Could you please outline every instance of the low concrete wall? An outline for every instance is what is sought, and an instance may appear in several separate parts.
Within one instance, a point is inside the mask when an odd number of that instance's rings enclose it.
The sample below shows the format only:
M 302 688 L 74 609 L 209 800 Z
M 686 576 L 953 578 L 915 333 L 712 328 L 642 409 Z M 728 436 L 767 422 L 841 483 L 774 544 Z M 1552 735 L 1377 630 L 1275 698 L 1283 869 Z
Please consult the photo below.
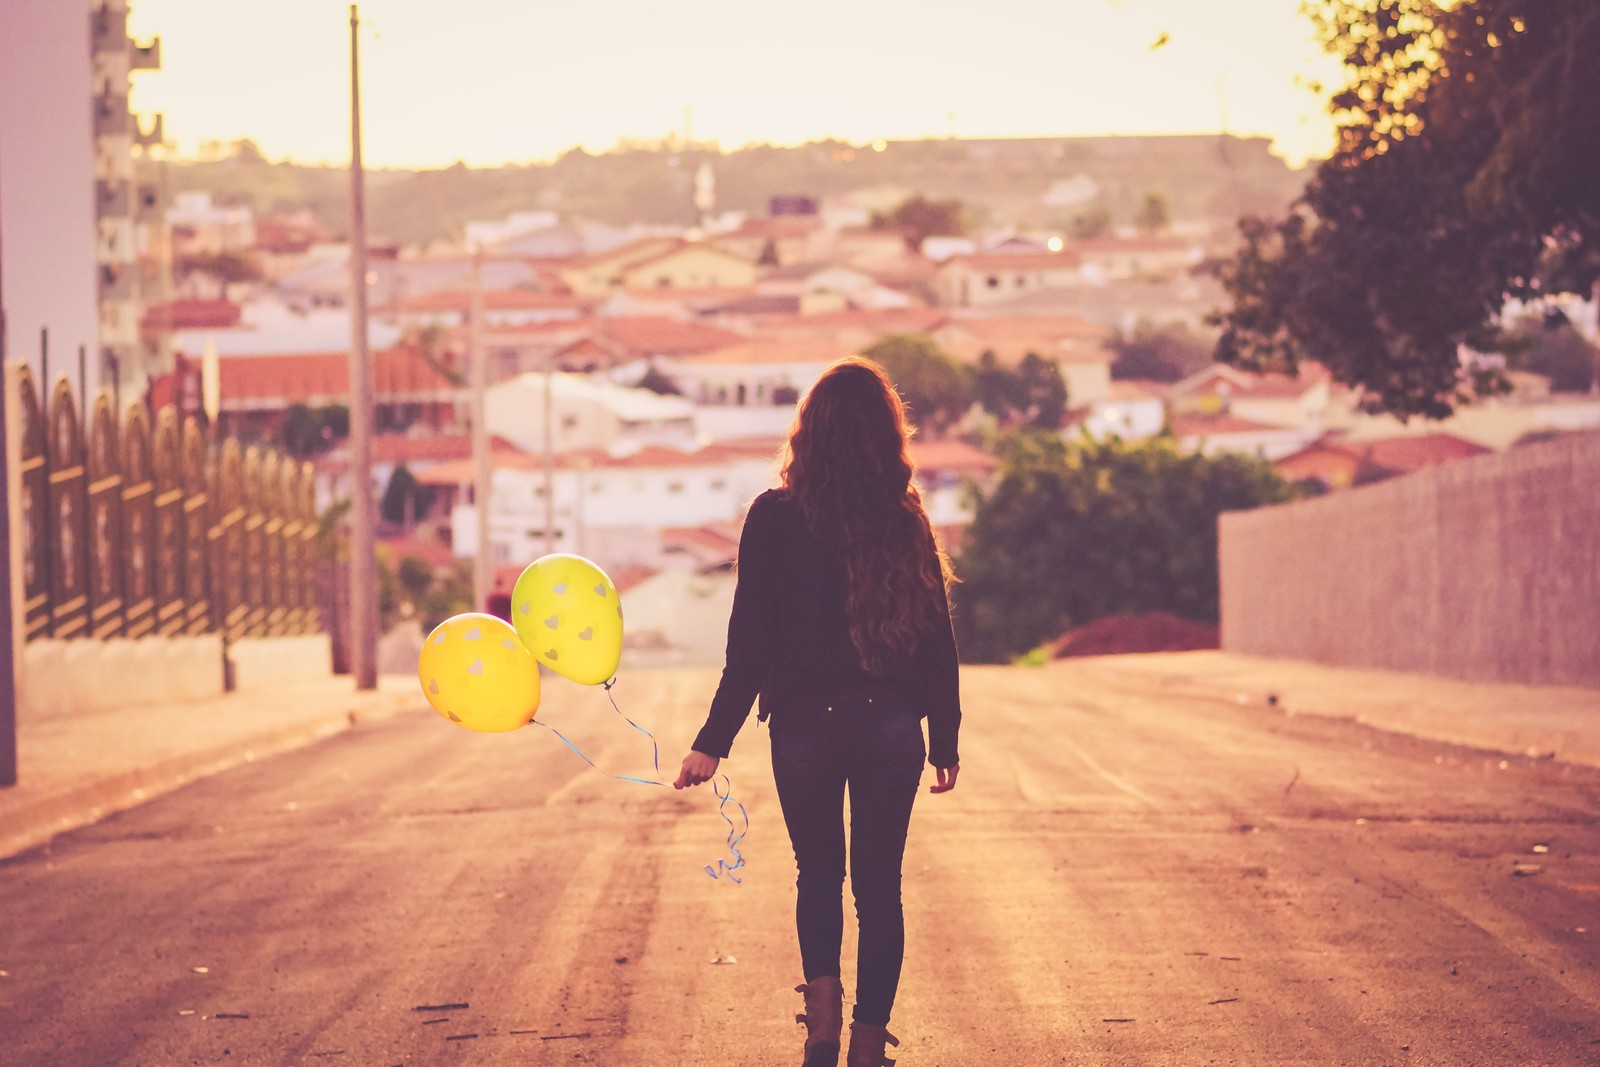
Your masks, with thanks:
M 69 641 L 45 639 L 28 642 L 22 647 L 17 679 L 19 716 L 35 721 L 69 715 L 108 712 L 122 707 L 213 699 L 224 692 L 222 640 L 217 634 L 179 637 Z
M 320 634 L 239 639 L 228 646 L 228 656 L 233 672 L 233 686 L 240 691 L 265 688 L 283 683 L 314 680 L 330 677 L 333 673 L 331 638 L 325 632 Z
M 1435 468 L 1378 485 L 1280 507 L 1221 516 L 1219 534 L 1222 647 L 1228 652 L 1306 659 L 1330 664 L 1424 672 L 1475 680 L 1600 686 L 1600 434 L 1581 434 Z

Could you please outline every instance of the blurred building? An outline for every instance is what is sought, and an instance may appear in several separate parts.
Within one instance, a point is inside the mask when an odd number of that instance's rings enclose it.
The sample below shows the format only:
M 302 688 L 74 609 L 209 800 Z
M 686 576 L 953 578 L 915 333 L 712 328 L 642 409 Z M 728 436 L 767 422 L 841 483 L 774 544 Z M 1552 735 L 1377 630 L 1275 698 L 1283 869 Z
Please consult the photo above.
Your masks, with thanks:
M 0 63 L 0 303 L 5 313 L 5 351 L 8 357 L 29 362 L 38 371 L 41 331 L 48 331 L 56 357 L 52 370 L 66 371 L 80 345 L 92 351 L 98 349 L 95 118 L 90 18 L 85 7 L 75 3 L 8 3 L 0 7 L 0 41 L 6 41 L 4 61 Z M 89 361 L 90 388 L 99 381 L 99 360 Z

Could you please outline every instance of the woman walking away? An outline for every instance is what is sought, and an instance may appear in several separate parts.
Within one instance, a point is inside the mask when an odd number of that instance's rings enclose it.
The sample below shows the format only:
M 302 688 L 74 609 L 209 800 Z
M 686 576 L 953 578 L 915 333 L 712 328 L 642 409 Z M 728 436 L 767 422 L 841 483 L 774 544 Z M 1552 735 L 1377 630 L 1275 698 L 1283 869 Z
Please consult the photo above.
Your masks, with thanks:
M 739 548 L 738 577 L 722 678 L 709 712 L 675 783 L 679 789 L 711 779 L 759 694 L 762 720 L 770 719 L 774 779 L 798 866 L 797 924 L 804 975 L 805 1067 L 837 1067 L 842 1030 L 841 940 L 846 848 L 843 804 L 846 788 L 850 797 L 850 871 L 859 929 L 856 993 L 847 1067 L 884 1067 L 886 1046 L 899 1044 L 887 1029 L 901 971 L 904 943 L 901 879 L 903 851 L 925 752 L 936 773 L 935 794 L 955 788 L 960 714 L 956 651 L 948 611 L 949 564 L 936 542 L 912 474 L 904 406 L 880 367 L 854 356 L 831 365 L 801 402 L 784 454 L 780 488 L 760 495 L 749 508 Z M 920 719 L 929 720 L 926 748 Z

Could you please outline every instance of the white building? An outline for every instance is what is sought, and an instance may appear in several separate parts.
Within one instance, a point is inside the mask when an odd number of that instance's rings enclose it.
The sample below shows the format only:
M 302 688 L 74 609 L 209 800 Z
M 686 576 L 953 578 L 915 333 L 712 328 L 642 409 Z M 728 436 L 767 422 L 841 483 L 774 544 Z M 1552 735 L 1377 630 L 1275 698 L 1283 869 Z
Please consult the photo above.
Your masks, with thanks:
M 797 401 L 833 362 L 855 353 L 850 347 L 831 341 L 784 339 L 756 339 L 660 362 L 662 367 L 695 406 L 695 430 L 708 439 L 719 440 L 782 436 L 793 420 Z
M 1110 382 L 1106 395 L 1079 411 L 1069 433 L 1084 432 L 1098 442 L 1114 437 L 1126 441 L 1135 441 L 1155 436 L 1161 432 L 1166 420 L 1164 389 L 1161 383 L 1117 380 Z
M 80 344 L 97 354 L 100 338 L 97 304 L 97 173 L 94 87 L 91 66 L 91 11 L 82 3 L 6 3 L 0 11 L 0 134 L 0 298 L 5 310 L 5 349 L 9 357 L 39 367 L 40 330 L 48 330 L 55 372 L 75 365 L 75 354 Z M 99 358 L 88 364 L 89 387 L 94 389 L 102 378 Z M 131 180 L 131 154 L 125 164 Z
M 653 445 L 632 449 L 567 452 L 554 456 L 549 474 L 552 524 L 547 535 L 546 472 L 542 455 L 496 455 L 490 510 L 490 538 L 497 566 L 525 564 L 548 552 L 573 552 L 588 556 L 607 569 L 641 565 L 655 568 L 674 565 L 668 531 L 740 522 L 749 501 L 773 484 L 779 442 L 771 440 L 717 443 L 700 448 L 682 449 Z M 478 509 L 468 499 L 472 473 L 470 460 L 429 469 L 419 480 L 427 484 L 456 490 L 458 502 L 451 513 L 452 540 L 458 555 L 470 555 L 477 542 Z
M 688 400 L 570 374 L 523 373 L 489 388 L 486 393 L 486 420 L 490 433 L 506 439 L 525 451 L 543 453 L 545 437 L 546 382 L 550 383 L 551 436 L 557 452 L 610 448 L 621 445 L 668 445 L 688 448 L 696 439 L 695 407 Z

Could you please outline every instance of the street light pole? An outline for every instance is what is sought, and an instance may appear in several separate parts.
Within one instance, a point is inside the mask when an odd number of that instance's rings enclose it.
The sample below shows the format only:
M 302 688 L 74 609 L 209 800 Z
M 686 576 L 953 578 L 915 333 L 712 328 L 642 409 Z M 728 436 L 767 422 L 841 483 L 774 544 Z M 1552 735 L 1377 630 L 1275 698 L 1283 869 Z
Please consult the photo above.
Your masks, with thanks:
M 471 411 L 471 440 L 474 474 L 474 503 L 477 522 L 477 536 L 474 566 L 474 610 L 485 610 L 494 586 L 494 570 L 490 532 L 490 502 L 492 491 L 492 470 L 486 414 L 487 360 L 484 343 L 483 253 L 480 245 L 473 250 L 470 339 Z
M 0 255 L 0 385 L 4 391 L 0 396 L 0 531 L 4 531 L 7 544 L 0 554 L 0 787 L 15 786 L 17 779 L 16 693 L 15 678 L 15 607 L 11 561 L 20 539 L 11 537 L 11 432 L 9 406 L 14 394 L 11 377 L 7 363 L 7 323 L 5 311 L 3 280 L 3 255 Z
M 350 560 L 350 618 L 351 664 L 358 690 L 376 689 L 377 681 L 376 559 L 371 430 L 373 409 L 372 378 L 368 342 L 367 253 L 359 94 L 359 17 L 356 3 L 350 4 L 351 89 L 351 239 L 352 345 L 350 360 L 350 465 L 352 488 Z

